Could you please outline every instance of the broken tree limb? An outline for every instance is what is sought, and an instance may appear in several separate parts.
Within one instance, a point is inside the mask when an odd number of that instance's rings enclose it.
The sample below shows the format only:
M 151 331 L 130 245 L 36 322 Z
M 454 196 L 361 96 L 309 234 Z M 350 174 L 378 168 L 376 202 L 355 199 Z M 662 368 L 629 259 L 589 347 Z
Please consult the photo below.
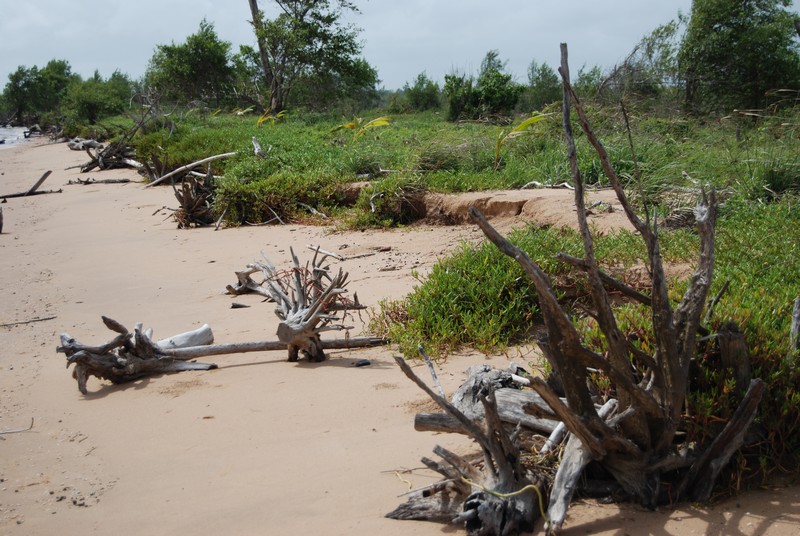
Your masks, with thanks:
M 648 306 L 652 305 L 650 297 L 643 294 L 619 281 L 602 271 L 598 271 L 600 277 L 603 283 L 610 288 L 619 292 L 631 299 Z M 589 271 L 590 267 L 585 260 L 562 253 L 557 253 L 556 258 L 561 261 L 576 267 L 584 271 Z
M 0 198 L 6 199 L 11 198 L 30 197 L 40 195 L 59 193 L 62 193 L 62 188 L 57 190 L 42 190 L 36 191 L 30 194 L 27 192 L 23 192 L 11 194 L 0 195 Z
M 84 185 L 107 184 L 123 184 L 131 182 L 131 180 L 126 178 L 114 179 L 105 179 L 99 180 L 92 178 L 87 179 L 83 180 L 78 177 L 75 181 L 69 180 L 66 185 Z
M 0 324 L 0 327 L 9 327 L 18 325 L 22 325 L 32 323 L 46 321 L 51 320 L 57 318 L 56 316 L 48 316 L 50 317 L 45 317 L 30 319 L 30 320 L 14 322 L 10 323 Z
M 186 165 L 176 169 L 158 178 L 145 186 L 145 189 L 159 184 L 165 180 L 178 174 L 192 169 L 203 164 L 217 160 L 234 156 L 236 152 L 227 153 L 215 155 Z

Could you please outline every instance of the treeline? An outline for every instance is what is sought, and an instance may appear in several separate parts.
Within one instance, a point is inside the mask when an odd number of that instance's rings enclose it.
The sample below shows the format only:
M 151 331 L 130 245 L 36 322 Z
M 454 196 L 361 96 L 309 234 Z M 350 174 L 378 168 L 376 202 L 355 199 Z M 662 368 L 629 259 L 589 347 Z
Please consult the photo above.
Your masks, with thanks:
M 456 72 L 446 75 L 442 84 L 429 78 L 424 71 L 397 91 L 378 90 L 377 70 L 360 57 L 362 49 L 356 28 L 340 23 L 344 10 L 357 10 L 352 3 L 327 0 L 270 0 L 280 8 L 277 17 L 267 19 L 255 0 L 248 0 L 253 16 L 256 47 L 244 46 L 234 53 L 230 43 L 219 39 L 211 22 L 201 21 L 198 31 L 183 42 L 157 46 L 142 80 L 133 80 L 119 71 L 105 79 L 97 73 L 86 81 L 72 71 L 67 60 L 51 60 L 44 68 L 21 66 L 11 74 L 0 97 L 0 123 L 58 125 L 62 127 L 89 124 L 140 106 L 179 105 L 212 109 L 237 108 L 275 114 L 289 107 L 354 113 L 363 108 L 385 107 L 392 113 L 442 109 L 450 120 L 486 118 L 540 110 L 561 98 L 560 78 L 550 65 L 531 61 L 526 84 L 515 81 L 496 50 L 488 51 L 477 75 Z M 800 49 L 798 45 L 796 14 L 790 10 L 791 0 L 732 2 L 728 0 L 694 0 L 691 13 L 658 27 L 641 40 L 622 63 L 605 72 L 596 66 L 583 68 L 573 75 L 579 94 L 610 102 L 635 99 L 661 109 L 699 115 L 725 113 L 733 109 L 759 109 L 788 99 L 793 104 L 800 86 Z
M 636 44 L 622 63 L 604 73 L 599 67 L 581 68 L 573 78 L 578 94 L 614 104 L 622 100 L 635 100 L 658 110 L 702 115 L 727 113 L 734 109 L 752 110 L 783 103 L 795 104 L 800 88 L 800 49 L 798 45 L 799 22 L 789 0 L 764 0 L 749 2 L 732 2 L 728 0 L 694 0 L 690 16 L 681 15 L 675 20 L 658 27 Z M 429 79 L 424 72 L 412 83 L 390 96 L 389 106 L 391 111 L 418 111 L 445 106 L 449 120 L 470 119 L 540 110 L 562 98 L 560 77 L 551 66 L 533 60 L 529 67 L 527 84 L 516 83 L 497 53 L 493 49 L 483 60 L 477 77 L 461 73 L 448 74 L 442 86 Z

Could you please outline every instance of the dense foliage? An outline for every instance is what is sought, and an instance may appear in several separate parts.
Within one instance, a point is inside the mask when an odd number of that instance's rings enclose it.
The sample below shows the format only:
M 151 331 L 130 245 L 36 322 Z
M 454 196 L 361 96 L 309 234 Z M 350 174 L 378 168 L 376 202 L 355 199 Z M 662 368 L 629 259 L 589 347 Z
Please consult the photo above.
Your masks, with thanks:
M 230 43 L 220 40 L 215 31 L 212 23 L 203 19 L 197 32 L 187 37 L 184 43 L 157 46 L 156 50 L 149 63 L 145 78 L 146 85 L 156 91 L 161 97 L 170 101 L 187 103 L 194 101 L 201 101 L 216 106 L 230 100 L 234 74 L 230 48 Z
M 722 112 L 734 108 L 762 108 L 766 103 L 766 92 L 770 90 L 795 89 L 800 81 L 800 56 L 794 19 L 796 15 L 787 9 L 793 4 L 790 0 L 751 0 L 740 2 L 725 0 L 695 0 L 692 4 L 691 18 L 680 50 L 681 69 L 685 85 L 686 104 L 691 112 Z
M 511 74 L 505 72 L 505 64 L 500 60 L 498 51 L 492 50 L 487 53 L 482 62 L 481 68 L 476 81 L 471 76 L 455 73 L 446 75 L 443 92 L 448 104 L 447 118 L 451 120 L 476 119 L 482 117 L 508 114 L 513 111 L 524 88 L 515 82 Z
M 362 48 L 357 29 L 341 22 L 343 11 L 358 11 L 353 3 L 343 0 L 272 0 L 280 10 L 275 18 L 266 18 L 255 0 L 250 0 L 250 4 L 263 72 L 269 92 L 269 110 L 273 113 L 280 112 L 290 104 L 320 108 L 340 99 L 354 99 L 364 101 L 374 97 L 375 87 L 378 81 L 377 71 L 359 56 Z

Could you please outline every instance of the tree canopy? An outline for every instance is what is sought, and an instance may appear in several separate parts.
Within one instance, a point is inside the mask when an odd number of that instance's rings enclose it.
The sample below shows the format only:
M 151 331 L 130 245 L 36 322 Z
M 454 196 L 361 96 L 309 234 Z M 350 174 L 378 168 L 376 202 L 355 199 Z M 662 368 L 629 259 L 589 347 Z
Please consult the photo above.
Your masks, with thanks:
M 304 105 L 315 106 L 324 105 L 334 99 L 350 97 L 359 94 L 364 98 L 374 93 L 378 79 L 376 70 L 360 57 L 362 46 L 358 39 L 358 29 L 341 21 L 344 11 L 358 11 L 354 4 L 345 0 L 273 0 L 279 9 L 278 15 L 270 20 L 259 8 L 257 0 L 249 0 L 264 76 L 270 92 L 269 108 L 274 113 L 284 110 L 292 94 Z
M 151 59 L 145 77 L 147 87 L 156 88 L 164 98 L 186 102 L 196 100 L 218 104 L 229 97 L 234 77 L 234 68 L 231 61 L 231 43 L 219 39 L 212 23 L 204 19 L 200 24 L 197 33 L 190 35 L 183 44 L 158 45 Z
M 800 79 L 800 57 L 794 22 L 795 14 L 789 11 L 791 0 L 746 0 L 734 2 L 727 0 L 694 0 L 686 33 L 678 56 L 685 87 L 685 99 L 688 110 L 694 112 L 710 112 L 735 108 L 759 108 L 765 104 L 765 92 L 775 89 L 796 88 Z

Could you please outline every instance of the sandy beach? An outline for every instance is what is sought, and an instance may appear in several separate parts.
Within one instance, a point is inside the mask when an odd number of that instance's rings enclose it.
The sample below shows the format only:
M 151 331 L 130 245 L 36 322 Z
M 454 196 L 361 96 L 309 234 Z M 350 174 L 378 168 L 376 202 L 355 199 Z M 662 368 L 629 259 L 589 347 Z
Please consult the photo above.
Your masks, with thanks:
M 29 432 L 0 435 L 0 534 L 234 535 L 379 534 L 383 536 L 460 534 L 458 529 L 430 523 L 388 520 L 382 517 L 404 500 L 400 494 L 434 481 L 419 461 L 438 443 L 464 453 L 473 447 L 462 437 L 414 432 L 413 413 L 430 402 L 394 365 L 392 348 L 329 351 L 330 359 L 320 364 L 286 362 L 286 351 L 218 356 L 218 370 L 159 376 L 117 386 L 91 378 L 88 395 L 82 396 L 56 347 L 64 331 L 84 343 L 99 344 L 113 338 L 99 318 L 105 314 L 131 329 L 138 321 L 154 328 L 156 339 L 210 324 L 217 343 L 274 340 L 278 319 L 259 296 L 226 296 L 225 285 L 236 283 L 234 272 L 265 254 L 276 265 L 288 265 L 289 245 L 303 257 L 309 243 L 354 259 L 336 263 L 350 273 L 349 291 L 374 308 L 381 299 L 403 297 L 437 260 L 463 243 L 482 239 L 475 227 L 421 225 L 394 231 L 337 232 L 330 227 L 292 225 L 230 229 L 179 230 L 163 208 L 177 205 L 170 187 L 144 188 L 135 172 L 123 170 L 84 174 L 69 168 L 87 162 L 87 154 L 39 141 L 0 150 L 0 195 L 27 190 L 47 170 L 54 171 L 40 189 L 62 192 L 8 200 L 2 206 L 4 219 L 0 247 L 0 431 L 34 426 Z M 712 507 L 691 507 L 652 513 L 635 507 L 581 503 L 572 506 L 564 534 L 696 534 L 787 535 L 800 533 L 800 489 L 792 488 L 752 492 Z M 515 349 L 502 356 L 458 355 L 440 364 L 440 379 L 448 391 L 458 387 L 470 365 L 487 361 L 501 367 L 535 359 L 531 349 Z M 77 179 L 129 178 L 128 184 L 68 185 Z M 354 317 L 352 336 L 362 335 L 369 312 Z M 371 366 L 354 367 L 358 359 L 370 359 Z M 231 310 L 233 300 L 251 307 Z

